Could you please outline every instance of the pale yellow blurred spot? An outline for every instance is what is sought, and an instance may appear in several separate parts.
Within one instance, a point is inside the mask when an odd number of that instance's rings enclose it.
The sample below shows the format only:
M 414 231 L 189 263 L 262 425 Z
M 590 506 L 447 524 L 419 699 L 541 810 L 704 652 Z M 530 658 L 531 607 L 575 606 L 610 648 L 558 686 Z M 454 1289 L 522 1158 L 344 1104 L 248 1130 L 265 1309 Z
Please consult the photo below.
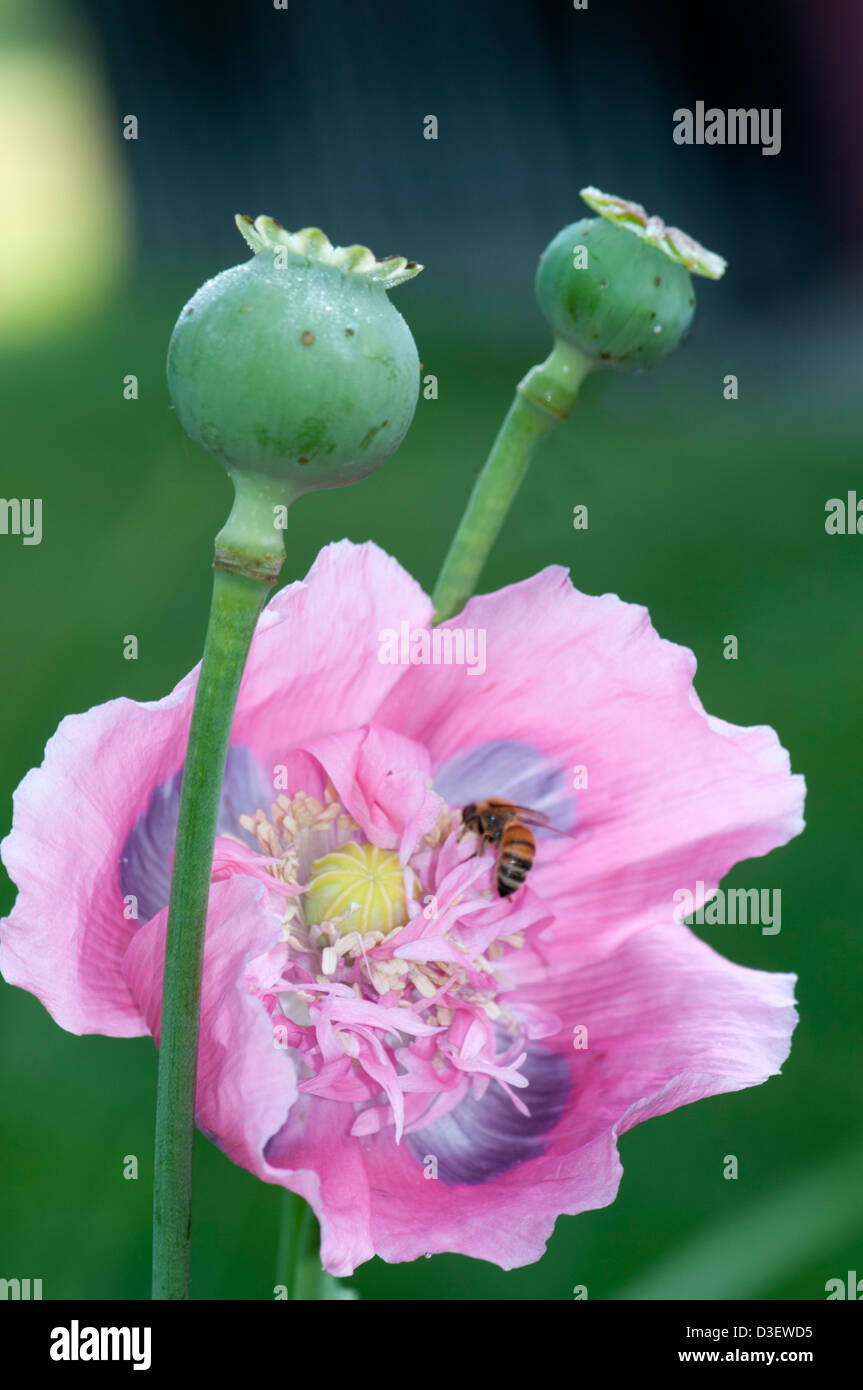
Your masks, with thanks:
M 96 307 L 116 282 L 127 253 L 129 215 L 125 184 L 117 145 L 122 139 L 122 119 L 109 113 L 100 86 L 84 54 L 13 45 L 0 50 L 0 345 L 45 334 Z

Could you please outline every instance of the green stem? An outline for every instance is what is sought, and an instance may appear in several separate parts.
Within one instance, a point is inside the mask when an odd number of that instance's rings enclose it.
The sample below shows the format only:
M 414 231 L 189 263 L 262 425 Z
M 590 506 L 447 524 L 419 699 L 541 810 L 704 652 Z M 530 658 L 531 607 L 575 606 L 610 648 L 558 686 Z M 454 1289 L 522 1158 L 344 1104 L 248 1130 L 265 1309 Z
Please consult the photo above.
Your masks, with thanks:
M 514 399 L 473 490 L 468 505 L 447 555 L 433 594 L 436 623 L 444 620 L 459 612 L 474 590 L 488 556 L 531 461 L 536 443 L 555 427 L 566 420 L 574 404 L 582 380 L 595 364 L 574 348 L 558 338 L 548 360 L 532 369 L 519 384 Z
M 311 1208 L 300 1196 L 285 1188 L 282 1193 L 280 1234 L 277 1261 L 277 1283 L 286 1287 L 289 1300 L 321 1300 L 323 1273 L 320 1261 L 320 1234 L 318 1224 Z
M 286 1288 L 288 1300 L 313 1301 L 336 1301 L 355 1300 L 358 1296 L 356 1291 L 322 1269 L 320 1258 L 320 1228 L 311 1207 L 300 1197 L 285 1188 L 281 1195 L 281 1212 L 276 1274 L 276 1285 Z
M 154 1178 L 153 1299 L 180 1300 L 189 1296 L 192 1155 L 201 985 L 205 928 L 219 803 L 234 710 L 245 662 L 255 625 L 275 576 L 261 577 L 259 560 L 253 576 L 238 572 L 237 565 L 215 571 L 212 602 L 183 775 L 167 931 L 159 1063 Z

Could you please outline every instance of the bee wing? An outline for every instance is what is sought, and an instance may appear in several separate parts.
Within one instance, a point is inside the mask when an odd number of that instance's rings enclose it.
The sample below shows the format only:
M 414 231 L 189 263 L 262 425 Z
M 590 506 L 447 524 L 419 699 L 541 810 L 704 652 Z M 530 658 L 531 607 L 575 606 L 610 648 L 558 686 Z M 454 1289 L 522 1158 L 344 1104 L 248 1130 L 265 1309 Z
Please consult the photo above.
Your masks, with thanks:
M 558 834 L 566 834 L 567 832 L 561 831 L 552 825 L 548 816 L 543 813 L 515 804 L 512 809 L 513 815 L 526 825 L 535 825 L 549 830 Z

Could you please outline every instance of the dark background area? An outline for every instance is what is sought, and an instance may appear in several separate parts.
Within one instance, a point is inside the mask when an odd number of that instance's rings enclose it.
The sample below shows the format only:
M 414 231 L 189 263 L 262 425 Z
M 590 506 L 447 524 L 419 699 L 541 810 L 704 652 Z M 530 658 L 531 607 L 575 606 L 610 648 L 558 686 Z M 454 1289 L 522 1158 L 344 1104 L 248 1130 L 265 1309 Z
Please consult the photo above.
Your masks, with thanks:
M 164 386 L 164 355 L 175 316 L 203 279 L 247 257 L 232 215 L 268 212 L 292 229 L 318 224 L 333 239 L 422 260 L 425 272 L 393 295 L 439 385 L 389 466 L 352 489 L 306 497 L 292 513 L 284 580 L 302 576 L 322 543 L 345 536 L 382 543 L 429 589 L 516 381 L 549 347 L 531 292 L 537 256 L 559 228 L 586 212 L 577 191 L 587 183 L 641 202 L 729 259 L 722 282 L 698 281 L 695 329 L 682 350 L 653 373 L 590 378 L 571 422 L 544 445 L 482 579 L 488 589 L 562 562 L 582 589 L 647 604 L 660 634 L 697 652 L 699 693 L 710 712 L 742 724 L 772 723 L 809 785 L 807 832 L 785 849 L 737 868 L 724 885 L 782 889 L 783 931 L 771 938 L 752 928 L 697 928 L 720 952 L 747 965 L 798 972 L 801 1021 L 783 1075 L 754 1090 L 705 1102 L 631 1131 L 620 1144 L 626 1173 L 610 1209 L 560 1221 L 543 1262 L 508 1274 L 459 1256 L 362 1268 L 352 1282 L 364 1298 L 566 1299 L 583 1283 L 592 1297 L 823 1298 L 826 1280 L 863 1267 L 859 904 L 862 537 L 825 535 L 825 502 L 863 484 L 861 461 L 861 7 L 850 0 L 693 6 L 661 3 L 440 3 L 396 9 L 381 3 L 173 4 L 0 2 L 0 77 L 26 79 L 33 101 L 0 107 L 2 190 L 0 336 L 1 495 L 44 498 L 44 540 L 38 548 L 1 536 L 0 830 L 11 822 L 11 793 L 63 716 L 118 695 L 158 699 L 198 660 L 206 617 L 212 538 L 229 509 L 230 487 L 217 465 L 180 434 Z M 44 1279 L 44 1297 L 148 1297 L 155 1053 L 151 1043 L 65 1035 L 31 996 L 2 985 L 0 1275 Z M 271 1298 L 279 1196 L 197 1138 L 194 1294 L 200 1298 Z M 782 152 L 772 158 L 751 147 L 675 145 L 672 113 L 696 104 L 782 109 Z M 572 531 L 573 504 L 589 505 L 589 531 Z M 739 375 L 740 400 L 722 399 L 725 373 Z M 139 661 L 122 660 L 124 634 L 139 636 Z M 724 1155 L 739 1156 L 740 1180 L 722 1180 Z M 740 660 L 722 660 L 725 634 L 739 636 Z M 139 375 L 139 400 L 123 400 L 123 376 Z M 139 1156 L 140 1180 L 122 1180 L 126 1154 Z M 138 116 L 139 140 L 122 139 L 122 116 Z M 438 116 L 439 140 L 423 139 L 425 115 Z M 15 898 L 3 876 L 0 910 Z
M 85 0 L 80 8 L 95 27 L 115 108 L 140 114 L 141 138 L 128 167 L 136 197 L 136 227 L 141 254 L 177 258 L 202 245 L 227 258 L 237 249 L 224 213 L 226 201 L 254 215 L 277 199 L 291 225 L 323 224 L 335 241 L 362 240 L 386 253 L 395 231 L 423 259 L 436 252 L 439 271 L 468 276 L 474 290 L 500 294 L 500 276 L 571 217 L 585 181 L 635 198 L 693 234 L 718 241 L 736 268 L 729 294 L 773 300 L 786 274 L 810 280 L 819 270 L 815 250 L 856 258 L 860 249 L 852 210 L 860 208 L 859 171 L 854 156 L 861 124 L 859 82 L 853 80 L 863 29 L 863 11 L 851 0 L 816 7 L 803 0 L 769 0 L 693 10 L 672 0 L 593 0 L 587 11 L 574 11 L 566 0 L 476 0 L 468 5 L 435 3 L 398 10 L 379 0 L 352 9 L 338 0 L 292 0 L 286 13 L 264 2 L 180 7 L 167 0 L 140 6 Z M 782 108 L 782 148 L 778 157 L 739 147 L 680 147 L 671 143 L 671 113 L 702 99 L 706 106 Z M 440 119 L 439 140 L 420 139 L 422 117 L 432 112 Z

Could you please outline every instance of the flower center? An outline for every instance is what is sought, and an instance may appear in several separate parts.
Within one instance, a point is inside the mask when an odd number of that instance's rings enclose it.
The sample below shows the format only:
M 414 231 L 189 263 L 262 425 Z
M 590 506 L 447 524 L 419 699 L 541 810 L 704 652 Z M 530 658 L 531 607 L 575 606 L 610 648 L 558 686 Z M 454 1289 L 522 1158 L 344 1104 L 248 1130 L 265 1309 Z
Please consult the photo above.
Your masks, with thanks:
M 338 921 L 338 933 L 343 937 L 354 931 L 364 934 L 371 931 L 381 932 L 385 936 L 408 921 L 403 872 L 396 852 L 373 845 L 349 841 L 337 849 L 312 862 L 309 888 L 303 900 L 307 925 L 317 925 L 325 921 Z
M 278 797 L 268 817 L 262 810 L 240 817 L 240 826 L 255 836 L 268 863 L 252 871 L 272 878 L 275 889 L 286 891 L 280 942 L 247 967 L 246 989 L 260 996 L 271 1017 L 277 1046 L 294 1048 L 301 1065 L 300 1091 L 347 1103 L 355 1109 L 350 1134 L 363 1137 L 393 1124 L 397 1141 L 450 1111 L 469 1095 L 479 1099 L 491 1080 L 503 1088 L 517 1113 L 530 1113 L 516 1093 L 530 1083 L 523 1069 L 531 1039 L 550 1035 L 560 1023 L 535 1007 L 526 1020 L 510 1005 L 510 965 L 531 928 L 549 921 L 541 903 L 515 908 L 492 891 L 490 862 L 461 844 L 462 817 L 446 806 L 403 864 L 399 852 L 364 841 L 360 826 L 344 809 L 329 782 L 322 800 L 303 792 Z M 250 871 L 246 849 L 236 866 Z

